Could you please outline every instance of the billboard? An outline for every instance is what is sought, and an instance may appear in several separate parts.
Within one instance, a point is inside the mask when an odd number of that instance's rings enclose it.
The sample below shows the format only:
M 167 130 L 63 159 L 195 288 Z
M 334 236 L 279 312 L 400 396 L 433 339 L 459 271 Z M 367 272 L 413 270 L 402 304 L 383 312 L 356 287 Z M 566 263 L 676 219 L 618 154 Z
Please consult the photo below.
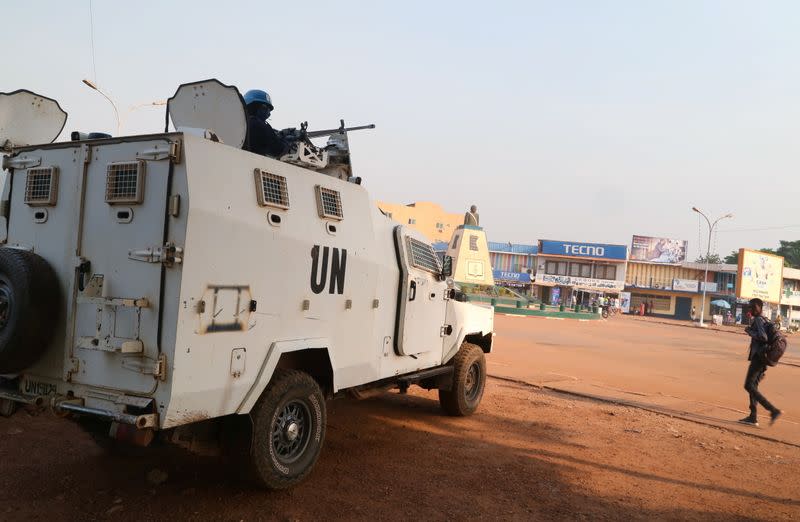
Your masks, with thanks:
M 523 272 L 517 272 L 497 270 L 493 270 L 493 276 L 496 281 L 512 282 L 516 282 L 524 284 L 531 284 L 531 275 L 527 273 Z
M 740 249 L 739 253 L 738 270 L 736 282 L 736 297 L 743 299 L 759 298 L 768 303 L 780 303 L 783 283 L 783 272 L 784 258 L 776 255 L 744 249 Z
M 540 255 L 553 255 L 569 257 L 624 261 L 627 260 L 627 247 L 624 245 L 617 245 L 590 243 L 568 242 L 563 241 L 541 240 L 538 249 Z
M 634 260 L 654 263 L 671 264 L 679 264 L 686 260 L 688 241 L 673 239 L 634 235 L 632 241 L 632 245 L 630 259 Z
M 699 285 L 699 281 L 695 280 L 673 279 L 672 289 L 676 291 L 693 292 L 698 292 Z

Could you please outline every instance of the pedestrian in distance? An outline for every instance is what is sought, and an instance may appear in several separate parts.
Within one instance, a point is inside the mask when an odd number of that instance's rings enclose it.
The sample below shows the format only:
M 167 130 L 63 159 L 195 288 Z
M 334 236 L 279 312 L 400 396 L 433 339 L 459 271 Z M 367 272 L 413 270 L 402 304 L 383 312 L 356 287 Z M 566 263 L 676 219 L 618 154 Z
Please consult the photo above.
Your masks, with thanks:
M 749 395 L 749 403 L 750 415 L 738 421 L 751 426 L 758 426 L 757 412 L 758 403 L 770 413 L 770 425 L 774 424 L 783 412 L 770 403 L 760 392 L 758 388 L 759 384 L 764 378 L 768 366 L 766 353 L 770 342 L 769 331 L 770 326 L 762 315 L 763 302 L 760 298 L 750 299 L 749 306 L 753 322 L 744 330 L 751 338 L 748 358 L 750 362 L 747 372 L 744 387 Z
M 696 317 L 696 307 L 693 305 L 691 309 L 691 320 L 694 321 L 695 321 Z

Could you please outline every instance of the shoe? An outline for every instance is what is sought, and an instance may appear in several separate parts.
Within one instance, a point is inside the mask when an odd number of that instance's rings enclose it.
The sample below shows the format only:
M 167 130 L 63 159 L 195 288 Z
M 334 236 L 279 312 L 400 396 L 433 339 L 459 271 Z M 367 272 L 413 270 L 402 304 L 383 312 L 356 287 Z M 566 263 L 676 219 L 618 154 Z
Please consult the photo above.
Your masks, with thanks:
M 739 420 L 738 422 L 744 424 L 756 427 L 759 426 L 757 419 L 751 416 L 749 416 Z
M 782 414 L 783 413 L 781 410 L 777 410 L 771 413 L 770 426 L 774 425 L 775 423 Z

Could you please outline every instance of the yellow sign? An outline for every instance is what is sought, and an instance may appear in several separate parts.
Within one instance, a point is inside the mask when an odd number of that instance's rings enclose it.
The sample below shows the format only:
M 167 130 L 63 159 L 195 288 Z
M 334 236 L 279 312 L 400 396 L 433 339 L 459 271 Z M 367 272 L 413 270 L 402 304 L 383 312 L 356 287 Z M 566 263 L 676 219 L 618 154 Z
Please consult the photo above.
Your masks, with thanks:
M 739 249 L 738 270 L 736 285 L 736 297 L 745 299 L 759 298 L 766 302 L 773 303 L 779 303 L 781 297 L 784 259 L 783 257 L 752 250 Z

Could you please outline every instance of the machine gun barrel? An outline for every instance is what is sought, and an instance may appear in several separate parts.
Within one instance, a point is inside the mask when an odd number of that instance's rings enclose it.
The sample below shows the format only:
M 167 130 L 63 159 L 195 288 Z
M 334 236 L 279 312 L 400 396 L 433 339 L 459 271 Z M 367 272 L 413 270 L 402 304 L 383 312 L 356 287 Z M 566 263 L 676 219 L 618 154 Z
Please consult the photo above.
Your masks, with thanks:
M 307 131 L 306 135 L 309 138 L 314 138 L 318 137 L 327 136 L 334 134 L 367 129 L 375 129 L 375 124 L 369 124 L 371 125 L 366 125 L 346 128 L 343 126 L 339 128 L 326 130 L 314 131 Z

